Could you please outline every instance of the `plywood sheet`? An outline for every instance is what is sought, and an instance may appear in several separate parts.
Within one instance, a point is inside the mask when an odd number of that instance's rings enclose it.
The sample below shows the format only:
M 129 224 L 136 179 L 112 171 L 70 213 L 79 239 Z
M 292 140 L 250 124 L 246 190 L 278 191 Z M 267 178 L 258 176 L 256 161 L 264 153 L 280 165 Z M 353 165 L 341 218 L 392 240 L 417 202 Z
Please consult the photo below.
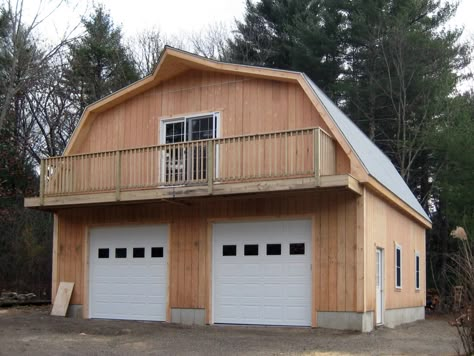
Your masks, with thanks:
M 64 316 L 66 315 L 69 304 L 74 286 L 74 282 L 60 282 L 59 288 L 55 298 L 53 307 L 51 313 L 52 316 Z

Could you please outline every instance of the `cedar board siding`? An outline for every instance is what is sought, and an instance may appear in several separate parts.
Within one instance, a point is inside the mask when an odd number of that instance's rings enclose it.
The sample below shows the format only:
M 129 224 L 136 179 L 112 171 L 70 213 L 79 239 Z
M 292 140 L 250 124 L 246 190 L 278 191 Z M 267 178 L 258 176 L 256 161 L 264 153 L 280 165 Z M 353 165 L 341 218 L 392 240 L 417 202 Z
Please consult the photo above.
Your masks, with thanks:
M 86 208 L 71 208 L 58 211 L 58 236 L 57 279 L 53 288 L 54 296 L 59 281 L 71 281 L 76 283 L 71 300 L 72 304 L 88 304 L 84 293 L 87 282 L 85 267 L 87 263 L 87 227 L 97 225 L 110 225 L 152 223 L 168 223 L 170 227 L 169 253 L 170 289 L 170 308 L 205 308 L 209 310 L 210 277 L 211 245 L 209 226 L 215 221 L 263 218 L 313 218 L 313 310 L 328 311 L 353 311 L 357 309 L 356 212 L 356 195 L 348 191 L 331 191 L 333 192 L 289 193 L 257 198 L 223 199 L 212 198 L 191 201 L 189 206 L 166 203 L 143 205 L 129 205 Z
M 160 144 L 160 120 L 173 117 L 218 111 L 220 115 L 221 130 L 220 137 L 226 137 L 316 127 L 320 127 L 330 133 L 330 131 L 309 99 L 298 84 L 204 71 L 189 70 L 184 73 L 97 115 L 94 119 L 87 135 L 80 147 L 75 148 L 74 153 L 90 153 L 155 145 Z M 336 174 L 350 173 L 350 161 L 337 144 L 337 153 Z
M 385 267 L 385 283 L 384 287 L 385 301 L 385 310 L 390 309 L 425 306 L 425 287 L 426 283 L 425 276 L 425 229 L 408 217 L 387 203 L 378 196 L 366 189 L 367 239 L 367 246 L 365 254 L 367 263 L 366 285 L 367 289 L 367 310 L 375 310 L 375 281 L 376 247 L 384 249 Z M 395 243 L 402 246 L 402 289 L 395 289 Z M 415 290 L 415 250 L 420 256 L 420 290 Z

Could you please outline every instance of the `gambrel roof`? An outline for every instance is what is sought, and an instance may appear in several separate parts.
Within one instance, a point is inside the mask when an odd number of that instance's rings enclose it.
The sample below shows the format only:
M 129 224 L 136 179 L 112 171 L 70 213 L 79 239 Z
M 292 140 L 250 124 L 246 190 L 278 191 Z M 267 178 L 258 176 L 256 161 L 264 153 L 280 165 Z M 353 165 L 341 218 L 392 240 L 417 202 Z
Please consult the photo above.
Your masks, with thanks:
M 430 219 L 420 204 L 387 156 L 330 100 L 316 84 L 303 73 L 299 72 L 220 62 L 167 46 L 161 55 L 160 60 L 154 73 L 90 105 L 86 108 L 76 129 L 65 151 L 65 155 L 74 153 L 74 149 L 87 134 L 91 121 L 96 115 L 169 79 L 190 69 L 207 70 L 253 77 L 298 83 L 316 108 L 336 140 L 349 158 L 353 171 L 357 172 L 357 178 L 360 182 L 369 184 L 386 197 L 393 203 L 406 211 L 427 227 L 431 226 Z
M 428 216 L 414 195 L 396 169 L 388 157 L 360 130 L 358 126 L 341 111 L 310 78 L 305 75 L 304 76 L 316 95 L 324 106 L 364 166 L 369 174 L 405 202 L 426 219 L 430 220 Z

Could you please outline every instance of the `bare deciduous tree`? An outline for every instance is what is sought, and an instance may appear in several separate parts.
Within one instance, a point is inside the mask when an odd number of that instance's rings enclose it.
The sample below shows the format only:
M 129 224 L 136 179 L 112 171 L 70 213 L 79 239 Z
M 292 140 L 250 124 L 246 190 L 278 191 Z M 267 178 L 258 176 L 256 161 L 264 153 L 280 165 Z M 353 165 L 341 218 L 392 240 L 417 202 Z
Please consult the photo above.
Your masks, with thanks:
M 157 27 L 145 30 L 129 41 L 129 46 L 132 51 L 132 56 L 136 66 L 141 76 L 147 76 L 153 72 L 159 60 L 160 55 L 166 44 L 168 44 L 166 35 L 161 32 Z
M 49 62 L 70 39 L 70 35 L 74 32 L 77 26 L 63 34 L 62 38 L 54 45 L 46 49 L 36 45 L 37 39 L 35 35 L 36 29 L 58 9 L 65 4 L 67 0 L 59 0 L 46 4 L 42 2 L 30 22 L 25 24 L 24 17 L 24 0 L 6 0 L 1 8 L 0 19 L 1 25 L 0 46 L 0 60 L 3 64 L 0 69 L 0 98 L 1 102 L 0 119 L 0 129 L 4 126 L 8 113 L 11 109 L 14 97 L 20 93 L 26 91 L 43 75 L 43 71 Z
M 189 40 L 192 47 L 192 51 L 199 55 L 209 58 L 224 61 L 227 59 L 227 45 L 230 34 L 229 28 L 223 22 L 218 22 L 207 26 L 207 27 L 202 30 L 194 33 L 190 35 Z

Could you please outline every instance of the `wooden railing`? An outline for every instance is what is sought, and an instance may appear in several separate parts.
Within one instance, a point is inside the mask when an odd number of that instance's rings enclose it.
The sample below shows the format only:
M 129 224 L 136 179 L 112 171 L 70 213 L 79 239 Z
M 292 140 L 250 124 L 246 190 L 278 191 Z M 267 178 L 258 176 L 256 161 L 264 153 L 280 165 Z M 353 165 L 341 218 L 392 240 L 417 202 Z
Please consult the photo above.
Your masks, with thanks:
M 51 196 L 115 191 L 119 197 L 120 192 L 128 190 L 165 188 L 172 186 L 208 185 L 210 193 L 214 184 L 230 183 L 314 176 L 317 180 L 321 176 L 335 174 L 335 143 L 329 135 L 319 128 L 306 129 L 187 142 L 88 154 L 55 157 L 44 159 L 41 163 L 40 198 Z

